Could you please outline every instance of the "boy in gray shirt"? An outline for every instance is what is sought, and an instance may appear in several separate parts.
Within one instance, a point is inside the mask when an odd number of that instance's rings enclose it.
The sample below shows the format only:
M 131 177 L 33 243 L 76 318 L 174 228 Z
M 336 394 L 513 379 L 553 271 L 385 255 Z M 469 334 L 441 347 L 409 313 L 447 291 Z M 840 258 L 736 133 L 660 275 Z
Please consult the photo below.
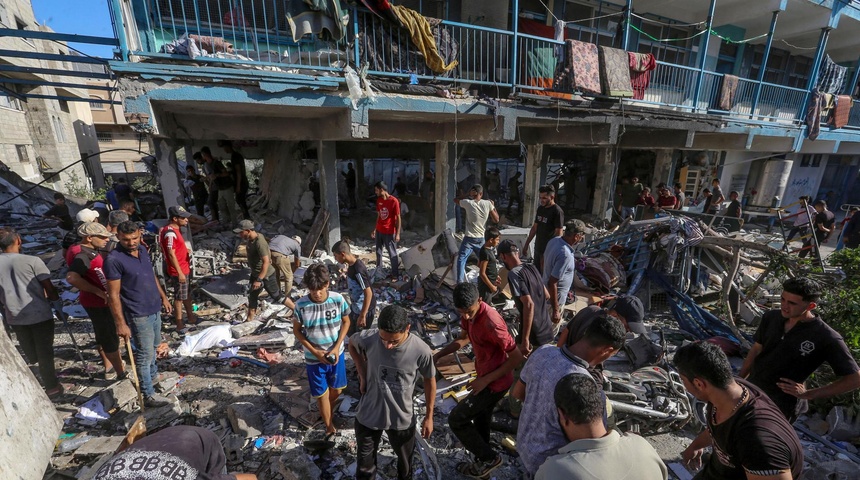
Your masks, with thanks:
M 415 443 L 414 430 L 415 426 L 412 398 L 418 374 L 423 378 L 427 412 L 421 428 L 422 437 L 428 438 L 433 430 L 433 413 L 436 391 L 435 368 L 430 347 L 416 336 L 410 334 L 410 324 L 406 310 L 396 305 L 391 305 L 383 309 L 378 320 L 378 329 L 370 329 L 354 334 L 349 340 L 349 350 L 357 369 L 362 397 L 359 404 L 355 424 L 357 451 L 357 463 L 356 478 L 369 480 L 376 477 L 377 465 L 377 452 L 383 430 L 387 434 L 397 458 L 398 480 L 412 479 L 412 459 Z

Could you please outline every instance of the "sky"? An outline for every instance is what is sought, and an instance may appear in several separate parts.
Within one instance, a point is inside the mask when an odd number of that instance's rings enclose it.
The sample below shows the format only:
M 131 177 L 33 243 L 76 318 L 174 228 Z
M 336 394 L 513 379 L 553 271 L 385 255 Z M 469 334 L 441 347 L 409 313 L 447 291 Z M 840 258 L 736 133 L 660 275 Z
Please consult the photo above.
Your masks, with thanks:
M 48 26 L 59 33 L 79 34 L 110 38 L 114 37 L 108 4 L 109 0 L 32 0 L 36 21 L 41 24 Z M 113 57 L 112 46 L 70 43 L 69 45 L 90 55 L 109 58 Z

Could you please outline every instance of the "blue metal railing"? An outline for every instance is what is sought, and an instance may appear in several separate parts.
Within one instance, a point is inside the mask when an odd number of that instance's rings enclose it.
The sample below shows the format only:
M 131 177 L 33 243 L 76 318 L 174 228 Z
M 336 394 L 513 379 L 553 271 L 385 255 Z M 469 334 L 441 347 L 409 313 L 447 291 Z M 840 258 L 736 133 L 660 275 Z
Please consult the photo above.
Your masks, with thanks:
M 316 18 L 342 34 L 337 40 L 320 40 L 313 34 L 294 39 L 289 17 L 292 2 L 285 0 L 109 0 L 123 59 L 131 55 L 154 58 L 189 59 L 184 52 L 165 53 L 164 47 L 191 35 L 198 35 L 196 44 L 206 52 L 194 60 L 202 63 L 237 64 L 243 67 L 288 72 L 339 71 L 348 64 L 369 66 L 368 73 L 393 78 L 411 78 L 423 81 L 438 79 L 465 84 L 495 85 L 526 93 L 550 94 L 556 65 L 563 57 L 563 42 L 514 32 L 448 21 L 431 21 L 431 33 L 444 63 L 458 62 L 457 66 L 447 71 L 432 71 L 406 31 L 369 12 L 352 8 L 343 12 L 347 18 L 339 25 L 330 15 Z M 723 96 L 724 74 L 658 61 L 642 100 L 624 99 L 629 102 L 696 112 L 705 112 L 768 122 L 796 123 L 802 119 L 807 90 L 739 78 L 737 89 L 728 101 Z M 860 128 L 859 114 L 854 108 L 849 126 Z M 298 21 L 299 27 L 315 23 Z M 760 89 L 758 104 L 754 99 Z

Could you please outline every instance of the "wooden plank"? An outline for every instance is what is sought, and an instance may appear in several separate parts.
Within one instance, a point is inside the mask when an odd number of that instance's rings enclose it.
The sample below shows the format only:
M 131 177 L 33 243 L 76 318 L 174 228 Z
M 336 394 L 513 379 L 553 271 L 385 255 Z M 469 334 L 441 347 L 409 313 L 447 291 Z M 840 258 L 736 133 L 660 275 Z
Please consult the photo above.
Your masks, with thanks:
M 302 256 L 306 257 L 310 257 L 317 245 L 324 228 L 328 221 L 330 215 L 327 209 L 323 208 L 320 208 L 317 214 L 310 230 L 308 234 L 303 241 L 301 246 L 302 250 Z

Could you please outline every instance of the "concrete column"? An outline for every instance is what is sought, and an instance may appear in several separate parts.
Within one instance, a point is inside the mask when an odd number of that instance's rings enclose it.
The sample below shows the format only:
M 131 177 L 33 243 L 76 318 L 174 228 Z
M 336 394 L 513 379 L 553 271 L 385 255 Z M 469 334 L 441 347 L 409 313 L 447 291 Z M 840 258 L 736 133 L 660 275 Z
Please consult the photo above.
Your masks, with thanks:
M 656 151 L 656 161 L 652 180 L 652 184 L 656 185 L 664 181 L 667 184 L 671 184 L 673 176 L 672 168 L 673 150 L 661 149 Z
M 486 188 L 485 182 L 486 178 L 487 164 L 487 158 L 477 158 L 475 161 L 475 170 L 476 168 L 475 177 L 475 183 L 482 185 Z
M 155 139 L 154 142 L 157 166 L 158 170 L 158 180 L 161 185 L 165 207 L 166 208 L 177 205 L 184 205 L 182 189 L 178 171 L 175 146 L 169 140 L 163 139 Z
M 536 213 L 539 197 L 539 191 L 542 177 L 541 170 L 544 170 L 543 177 L 545 181 L 545 169 L 546 160 L 544 156 L 544 145 L 527 145 L 527 152 L 525 170 L 525 177 L 523 185 L 523 221 L 522 227 L 530 227 L 533 223 Z
M 323 229 L 327 234 L 327 241 L 326 250 L 330 251 L 332 245 L 341 239 L 341 227 L 339 214 L 338 181 L 339 172 L 337 168 L 337 162 L 335 146 L 335 142 L 318 141 L 316 145 L 320 176 L 320 188 L 321 206 L 329 211 L 328 228 Z
M 434 201 L 435 213 L 434 225 L 436 235 L 448 228 L 453 231 L 456 229 L 455 206 L 453 199 L 456 192 L 456 152 L 452 145 L 446 142 L 437 142 L 435 147 L 436 167 L 435 197 Z
M 611 219 L 611 213 L 609 209 L 614 208 L 617 164 L 618 164 L 614 148 L 603 148 L 599 150 L 597 158 L 598 163 L 594 194 L 594 200 L 592 214 L 602 219 Z

